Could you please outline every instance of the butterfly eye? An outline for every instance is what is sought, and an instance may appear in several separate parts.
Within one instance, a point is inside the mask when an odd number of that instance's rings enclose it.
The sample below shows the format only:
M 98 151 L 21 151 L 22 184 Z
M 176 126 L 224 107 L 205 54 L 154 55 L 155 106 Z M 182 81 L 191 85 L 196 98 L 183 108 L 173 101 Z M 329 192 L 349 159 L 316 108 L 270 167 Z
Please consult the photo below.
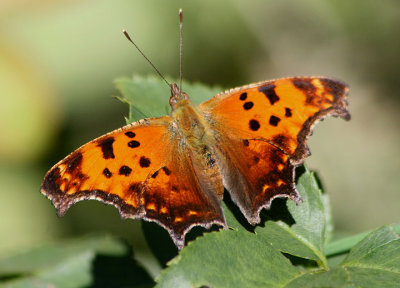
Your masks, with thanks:
M 178 102 L 176 98 L 175 99 L 174 95 L 172 95 L 169 100 L 169 103 L 172 109 L 174 110 L 176 107 L 177 102 Z

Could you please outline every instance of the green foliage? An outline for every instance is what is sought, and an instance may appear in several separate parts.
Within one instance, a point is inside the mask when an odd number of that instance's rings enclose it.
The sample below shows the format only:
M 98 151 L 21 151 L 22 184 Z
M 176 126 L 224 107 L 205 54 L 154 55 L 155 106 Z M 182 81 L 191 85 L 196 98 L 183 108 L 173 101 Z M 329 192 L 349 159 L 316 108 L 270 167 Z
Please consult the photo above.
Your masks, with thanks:
M 322 195 L 315 179 L 311 173 L 307 171 L 300 178 L 297 184 L 297 188 L 302 198 L 302 203 L 296 205 L 292 200 L 287 203 L 288 209 L 296 223 L 290 226 L 281 221 L 267 221 L 266 226 L 267 229 L 257 229 L 256 231 L 267 239 L 274 247 L 282 252 L 303 258 L 313 260 L 325 267 L 327 266 L 326 259 L 322 252 L 325 241 L 326 225 L 325 207 L 322 199 Z
M 224 231 L 208 233 L 190 244 L 170 263 L 168 268 L 164 270 L 158 281 L 158 287 L 198 287 L 204 285 L 212 287 L 390 287 L 396 287 L 400 278 L 400 236 L 395 229 L 399 230 L 400 226 L 386 226 L 370 233 L 351 249 L 347 257 L 337 267 L 329 268 L 324 254 L 326 221 L 322 196 L 312 172 L 306 171 L 299 179 L 297 186 L 304 202 L 296 206 L 293 202 L 287 202 L 287 206 L 297 224 L 290 226 L 281 221 L 267 221 L 264 227 L 257 227 L 255 234 L 243 230 L 235 231 Z M 292 264 L 279 251 L 304 259 L 314 260 L 318 264 L 318 268 L 312 265 L 306 268 L 301 265 L 291 265 L 300 261 L 290 257 Z
M 31 250 L 6 257 L 0 259 L 0 287 L 85 287 L 99 282 L 108 283 L 111 279 L 111 283 L 124 284 L 127 279 L 130 287 L 138 287 L 135 283 L 142 285 L 147 283 L 150 288 L 152 281 L 145 271 L 133 262 L 131 257 L 129 248 L 119 240 L 108 236 L 90 236 L 52 244 L 47 244 Z M 124 274 L 130 275 L 128 279 Z
M 170 114 L 169 97 L 171 96 L 170 89 L 159 77 L 152 76 L 148 77 L 135 76 L 131 79 L 127 78 L 122 78 L 115 80 L 115 84 L 122 95 L 122 97 L 116 97 L 129 105 L 129 117 L 127 120 L 128 123 L 137 121 L 147 117 L 158 117 L 168 115 Z M 197 83 L 188 83 L 187 81 L 183 81 L 182 86 L 184 91 L 190 95 L 190 98 L 193 103 L 198 104 L 210 98 L 220 92 L 222 92 L 220 87 L 208 87 L 203 84 Z M 174 81 L 168 79 L 170 83 Z
M 158 257 L 162 266 L 167 266 L 156 279 L 157 287 L 198 287 L 202 286 L 219 287 L 397 287 L 400 280 L 400 225 L 385 226 L 373 231 L 331 242 L 332 227 L 328 195 L 323 194 L 313 173 L 305 169 L 298 171 L 297 187 L 303 201 L 297 205 L 292 201 L 284 201 L 274 200 L 271 210 L 262 215 L 263 222 L 255 228 L 250 227 L 227 199 L 223 205 L 227 222 L 230 229 L 217 231 L 207 232 L 193 240 L 177 255 L 172 252 L 174 258 L 167 263 L 166 257 Z M 114 238 L 101 236 L 94 236 L 51 244 L 15 255 L 0 258 L 0 287 L 41 287 L 46 286 L 67 287 L 151 287 L 155 284 L 148 272 L 134 261 L 130 249 L 120 241 Z M 131 79 L 121 79 L 115 81 L 123 96 L 122 100 L 130 105 L 129 122 L 134 121 L 145 115 L 155 117 L 169 113 L 167 108 L 169 93 L 168 88 L 160 79 L 135 77 Z M 196 104 L 217 93 L 217 88 L 210 89 L 200 84 L 191 84 L 184 82 L 183 86 Z M 154 253 L 164 253 L 154 249 Z M 151 239 L 156 241 L 162 238 Z
M 352 248 L 347 256 L 341 264 L 327 271 L 312 271 L 302 275 L 289 284 L 287 287 L 398 287 L 400 279 L 400 238 L 399 234 L 395 229 L 399 230 L 399 225 L 395 226 L 385 226 L 370 233 L 362 240 Z
M 291 279 L 300 276 L 300 271 L 295 267 L 290 264 L 289 260 L 263 238 L 255 234 L 243 231 L 238 231 L 226 230 L 217 232 L 208 233 L 204 236 L 192 242 L 175 258 L 169 263 L 169 267 L 163 271 L 162 275 L 158 280 L 158 287 L 199 287 L 204 285 L 212 287 L 282 287 Z

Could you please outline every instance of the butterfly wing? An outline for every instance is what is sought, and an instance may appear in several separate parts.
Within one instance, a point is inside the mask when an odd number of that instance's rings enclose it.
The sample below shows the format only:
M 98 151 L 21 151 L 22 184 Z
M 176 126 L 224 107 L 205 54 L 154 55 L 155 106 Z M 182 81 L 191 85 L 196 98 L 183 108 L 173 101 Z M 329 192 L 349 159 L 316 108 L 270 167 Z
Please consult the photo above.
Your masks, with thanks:
M 263 207 L 269 207 L 271 200 L 276 197 L 288 197 L 296 201 L 300 199 L 294 183 L 294 167 L 302 163 L 309 152 L 306 143 L 306 139 L 311 132 L 313 125 L 319 120 L 329 115 L 339 116 L 349 121 L 350 116 L 346 108 L 346 96 L 348 89 L 346 85 L 338 81 L 320 77 L 295 77 L 262 82 L 226 91 L 203 103 L 199 107 L 215 135 L 224 184 L 229 191 L 233 200 L 239 207 L 250 223 L 254 224 L 260 222 L 259 213 Z
M 218 197 L 212 195 L 204 185 L 196 180 L 195 171 L 188 160 L 186 151 L 180 146 L 170 118 L 166 116 L 160 118 L 144 119 L 107 134 L 88 143 L 79 148 L 57 164 L 47 173 L 42 184 L 41 192 L 52 201 L 60 216 L 64 215 L 71 205 L 81 200 L 96 199 L 117 207 L 122 218 L 140 218 L 158 223 L 168 230 L 179 249 L 183 247 L 185 234 L 194 225 L 209 226 L 214 223 L 225 225 L 225 222 Z

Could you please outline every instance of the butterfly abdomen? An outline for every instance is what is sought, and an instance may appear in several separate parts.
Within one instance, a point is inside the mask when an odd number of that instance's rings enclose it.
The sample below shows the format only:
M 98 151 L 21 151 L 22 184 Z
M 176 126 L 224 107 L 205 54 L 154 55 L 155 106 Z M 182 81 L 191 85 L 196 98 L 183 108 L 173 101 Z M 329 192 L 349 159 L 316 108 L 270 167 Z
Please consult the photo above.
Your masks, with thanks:
M 180 147 L 184 147 L 188 153 L 194 167 L 196 167 L 195 171 L 201 171 L 198 174 L 203 185 L 208 185 L 212 186 L 217 195 L 222 197 L 223 191 L 222 178 L 219 167 L 217 163 L 214 149 L 215 145 L 215 139 L 210 132 L 208 125 L 202 114 L 199 113 L 194 105 L 188 102 L 184 105 L 181 105 L 172 111 L 171 116 L 175 124 L 177 134 L 180 136 Z

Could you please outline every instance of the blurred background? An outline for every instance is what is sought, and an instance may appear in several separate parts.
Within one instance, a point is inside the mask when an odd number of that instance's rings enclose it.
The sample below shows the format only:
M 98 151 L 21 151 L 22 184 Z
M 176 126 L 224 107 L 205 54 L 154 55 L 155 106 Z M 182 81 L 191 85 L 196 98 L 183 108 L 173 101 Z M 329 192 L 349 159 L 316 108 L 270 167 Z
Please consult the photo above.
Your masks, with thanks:
M 42 243 L 98 231 L 107 231 L 133 243 L 135 254 L 140 256 L 146 249 L 139 221 L 121 220 L 115 208 L 95 201 L 81 202 L 70 209 L 65 218 L 58 218 L 54 207 L 39 191 L 43 175 L 58 161 L 79 146 L 94 138 L 125 124 L 128 106 L 111 97 L 118 94 L 112 80 L 122 76 L 156 74 L 120 32 L 124 27 L 163 74 L 178 78 L 178 8 L 184 9 L 183 63 L 184 78 L 229 88 L 253 82 L 287 76 L 324 75 L 341 79 L 350 85 L 349 108 L 353 119 L 349 122 L 337 119 L 328 119 L 318 125 L 309 141 L 312 155 L 306 162 L 308 167 L 318 172 L 326 192 L 330 194 L 336 231 L 340 234 L 353 234 L 400 220 L 400 194 L 398 180 L 400 169 L 400 82 L 399 78 L 400 56 L 400 1 L 344 0 L 267 1 L 263 0 L 177 1 L 88 0 L 84 1 L 2 0 L 0 6 L 0 255 L 31 248 Z

